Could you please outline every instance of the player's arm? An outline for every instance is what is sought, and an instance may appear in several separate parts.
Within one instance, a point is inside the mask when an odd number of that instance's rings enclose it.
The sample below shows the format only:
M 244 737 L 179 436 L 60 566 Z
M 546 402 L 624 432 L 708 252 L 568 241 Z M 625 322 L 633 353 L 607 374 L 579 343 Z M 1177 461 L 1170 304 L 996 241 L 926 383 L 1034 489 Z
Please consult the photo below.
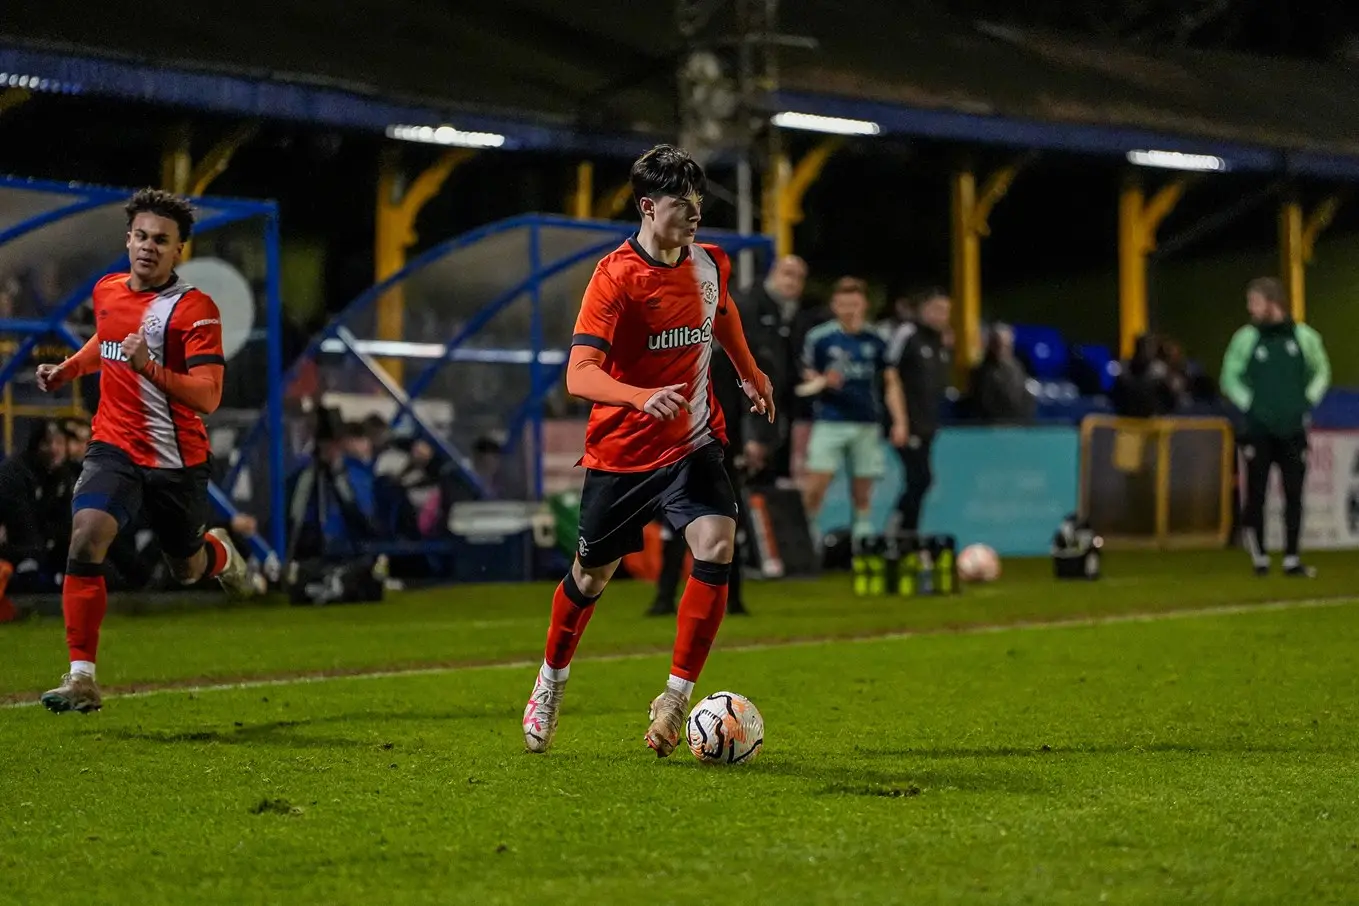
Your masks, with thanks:
M 597 268 L 586 289 L 573 333 L 572 346 L 566 374 L 567 391 L 572 395 L 596 404 L 628 407 L 641 410 L 656 390 L 629 385 L 614 378 L 603 367 L 613 342 L 616 329 L 623 310 L 623 293 L 602 267 Z
M 221 336 L 220 314 L 215 303 L 205 295 L 199 294 L 187 304 L 181 304 L 175 313 L 175 320 L 180 324 L 186 369 L 184 373 L 172 371 L 149 359 L 137 370 L 172 399 L 201 414 L 211 414 L 220 405 L 225 365 Z
M 1309 370 L 1310 377 L 1306 392 L 1307 398 L 1312 407 L 1319 405 L 1330 386 L 1331 378 L 1331 365 L 1320 334 L 1314 329 L 1305 324 L 1299 324 L 1297 330 L 1299 343 Z
M 58 365 L 46 364 L 38 366 L 37 375 L 39 389 L 45 392 L 57 390 L 74 379 L 98 372 L 101 366 L 99 339 L 97 333 L 87 341 L 83 347 Z
M 892 429 L 893 435 L 907 436 L 909 432 L 909 425 L 904 391 L 899 373 L 893 368 L 889 368 L 884 371 L 885 402 L 892 420 Z
M 1220 384 L 1223 394 L 1243 413 L 1249 411 L 1253 398 L 1253 393 L 1245 382 L 1245 375 L 1251 355 L 1259 337 L 1258 330 L 1253 326 L 1247 325 L 1239 330 L 1232 339 L 1225 353 L 1220 378 Z

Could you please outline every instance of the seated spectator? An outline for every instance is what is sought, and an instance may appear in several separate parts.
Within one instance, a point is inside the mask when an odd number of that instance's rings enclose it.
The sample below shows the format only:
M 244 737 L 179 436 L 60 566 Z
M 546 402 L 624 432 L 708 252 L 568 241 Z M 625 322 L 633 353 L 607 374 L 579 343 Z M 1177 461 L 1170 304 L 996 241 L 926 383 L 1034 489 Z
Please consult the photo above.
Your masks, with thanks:
M 1130 418 L 1150 418 L 1173 411 L 1175 402 L 1173 392 L 1167 382 L 1167 366 L 1161 356 L 1161 344 L 1158 338 L 1150 334 L 1145 334 L 1137 338 L 1133 355 L 1125 364 L 1112 389 L 1111 401 L 1118 415 Z
M 1015 356 L 1013 331 L 1005 324 L 995 324 L 989 332 L 986 353 L 981 363 L 974 369 L 971 380 L 973 412 L 979 420 L 990 423 L 1023 422 L 1032 418 L 1036 407 L 1036 401 L 1027 386 L 1028 376 Z
M 66 438 L 57 422 L 43 421 L 35 427 L 24 450 L 0 463 L 0 571 L 5 578 L 0 600 L 8 593 L 27 593 L 57 590 L 56 577 L 64 572 L 66 548 L 58 544 L 70 534 L 70 476 L 66 467 Z M 0 605 L 0 609 L 13 618 L 13 607 Z

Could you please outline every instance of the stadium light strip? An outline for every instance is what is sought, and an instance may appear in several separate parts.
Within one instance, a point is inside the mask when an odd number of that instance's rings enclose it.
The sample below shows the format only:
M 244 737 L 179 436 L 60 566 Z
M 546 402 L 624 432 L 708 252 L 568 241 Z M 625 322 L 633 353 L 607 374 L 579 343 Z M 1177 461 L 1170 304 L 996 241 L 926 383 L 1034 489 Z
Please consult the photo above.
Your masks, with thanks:
M 74 94 L 81 92 L 81 86 L 74 83 L 69 83 L 30 74 L 0 72 L 0 89 L 7 88 L 16 88 L 34 91 L 52 93 Z
M 433 126 L 391 125 L 386 128 L 386 135 L 394 139 L 422 143 L 473 148 L 497 148 L 503 146 L 506 140 L 504 135 L 486 132 L 470 132 L 459 130 L 449 125 Z
M 788 111 L 775 114 L 770 120 L 773 125 L 783 128 L 843 135 L 878 135 L 881 131 L 879 124 L 869 121 L 819 115 Z
M 1134 165 L 1157 168 L 1199 172 L 1217 172 L 1226 170 L 1226 163 L 1223 158 L 1212 155 L 1184 153 L 1180 152 L 1149 150 L 1132 150 L 1127 153 L 1127 160 Z
M 356 353 L 371 356 L 410 359 L 440 359 L 446 355 L 447 348 L 445 344 L 379 340 L 359 340 L 354 343 Z M 455 362 L 474 362 L 498 364 L 532 364 L 535 354 L 530 350 L 480 349 L 470 347 L 456 349 L 449 360 Z M 561 350 L 544 350 L 538 356 L 539 363 L 545 365 L 559 365 L 566 362 L 567 354 Z M 348 351 L 348 347 L 339 339 L 331 338 L 322 342 L 320 348 L 323 353 L 342 354 Z

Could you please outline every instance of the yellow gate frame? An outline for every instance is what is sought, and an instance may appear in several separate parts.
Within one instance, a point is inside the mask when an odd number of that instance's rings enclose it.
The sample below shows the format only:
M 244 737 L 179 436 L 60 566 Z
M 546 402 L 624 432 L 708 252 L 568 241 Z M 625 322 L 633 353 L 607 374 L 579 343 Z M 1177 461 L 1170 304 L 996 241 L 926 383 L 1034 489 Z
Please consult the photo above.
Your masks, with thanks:
M 1225 546 L 1231 536 L 1232 522 L 1233 467 L 1235 454 L 1234 429 L 1226 418 L 1182 418 L 1170 417 L 1143 419 L 1091 414 L 1082 420 L 1080 431 L 1079 511 L 1083 517 L 1088 516 L 1092 481 L 1091 438 L 1096 429 L 1106 429 L 1142 440 L 1148 436 L 1155 437 L 1155 496 L 1155 533 L 1151 536 L 1105 536 L 1111 546 L 1136 549 L 1181 549 Z M 1218 432 L 1222 437 L 1219 525 L 1216 531 L 1209 533 L 1171 533 L 1169 524 L 1170 512 L 1170 439 L 1173 433 L 1187 431 Z

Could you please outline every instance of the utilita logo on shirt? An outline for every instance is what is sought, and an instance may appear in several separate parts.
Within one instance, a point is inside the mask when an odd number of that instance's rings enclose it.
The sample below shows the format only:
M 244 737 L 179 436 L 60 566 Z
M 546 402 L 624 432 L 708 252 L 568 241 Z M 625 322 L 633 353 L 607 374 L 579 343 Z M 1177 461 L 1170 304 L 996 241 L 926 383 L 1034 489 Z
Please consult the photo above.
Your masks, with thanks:
M 126 363 L 127 359 L 120 342 L 111 340 L 100 341 L 100 350 L 102 358 Z M 159 363 L 160 360 L 154 353 L 150 353 L 150 359 Z
M 705 320 L 701 328 L 679 327 L 649 335 L 647 341 L 648 349 L 652 351 L 668 350 L 709 343 L 712 339 L 712 318 Z

